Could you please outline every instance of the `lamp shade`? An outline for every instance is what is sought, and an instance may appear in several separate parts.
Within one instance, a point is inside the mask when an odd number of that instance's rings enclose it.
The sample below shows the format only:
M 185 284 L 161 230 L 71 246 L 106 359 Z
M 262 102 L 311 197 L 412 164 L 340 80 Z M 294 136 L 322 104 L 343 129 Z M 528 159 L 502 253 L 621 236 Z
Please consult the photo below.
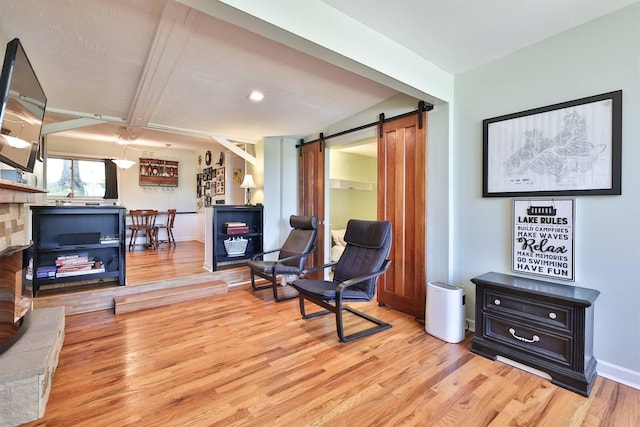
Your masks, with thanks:
M 121 159 L 112 159 L 112 162 L 115 163 L 118 168 L 123 169 L 127 169 L 134 165 L 136 162 L 131 160 Z
M 251 174 L 246 174 L 244 177 L 243 181 L 240 185 L 240 188 L 250 189 L 254 188 L 258 188 L 257 187 Z
M 126 157 L 126 151 L 127 145 L 125 144 L 127 143 L 123 144 L 123 155 L 121 159 L 112 159 L 112 162 L 115 163 L 118 168 L 123 169 L 127 169 L 134 165 L 136 162 L 131 160 L 127 160 Z M 115 142 L 118 143 L 119 140 Z

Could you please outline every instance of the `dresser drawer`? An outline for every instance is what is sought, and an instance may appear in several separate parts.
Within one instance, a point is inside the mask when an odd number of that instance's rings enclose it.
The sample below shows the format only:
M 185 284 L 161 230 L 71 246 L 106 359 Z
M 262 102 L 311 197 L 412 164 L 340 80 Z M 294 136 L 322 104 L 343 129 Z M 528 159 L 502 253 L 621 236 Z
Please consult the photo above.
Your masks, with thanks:
M 561 329 L 567 332 L 572 332 L 573 318 L 573 311 L 571 307 L 564 307 L 529 298 L 520 298 L 515 295 L 509 295 L 493 290 L 486 290 L 484 298 L 484 309 L 494 313 L 506 314 L 510 314 L 517 317 L 525 318 Z
M 535 354 L 563 365 L 570 366 L 573 359 L 572 355 L 573 341 L 573 337 L 554 334 L 544 329 L 538 328 L 534 325 L 527 325 L 506 317 L 494 317 L 486 313 L 484 315 L 484 336 L 489 339 L 523 350 L 531 354 Z

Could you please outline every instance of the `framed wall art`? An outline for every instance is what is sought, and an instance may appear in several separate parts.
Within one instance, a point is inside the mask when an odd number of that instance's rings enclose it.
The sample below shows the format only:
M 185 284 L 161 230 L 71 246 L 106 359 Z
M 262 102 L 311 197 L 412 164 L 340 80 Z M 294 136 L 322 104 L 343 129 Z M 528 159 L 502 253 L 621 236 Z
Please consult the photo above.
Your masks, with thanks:
M 574 272 L 574 243 L 575 199 L 513 199 L 512 266 L 513 272 L 533 274 L 571 281 L 575 281 Z
M 156 186 L 177 187 L 179 183 L 179 162 L 169 160 L 146 158 L 139 158 L 139 163 L 140 167 L 139 172 L 139 186 Z
M 196 176 L 196 184 L 197 198 L 201 198 L 202 196 L 202 188 L 203 184 L 202 177 L 202 173 L 198 173 Z
M 527 197 L 593 195 L 621 195 L 622 91 L 615 91 L 562 103 L 483 120 L 483 197 Z

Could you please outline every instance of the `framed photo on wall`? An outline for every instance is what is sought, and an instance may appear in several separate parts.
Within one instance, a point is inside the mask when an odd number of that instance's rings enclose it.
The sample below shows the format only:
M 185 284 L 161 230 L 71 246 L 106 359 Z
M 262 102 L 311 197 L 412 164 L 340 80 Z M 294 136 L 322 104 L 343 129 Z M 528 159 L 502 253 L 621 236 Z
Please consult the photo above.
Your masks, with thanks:
M 483 120 L 483 197 L 523 197 L 593 195 L 621 195 L 622 91 L 616 91 Z

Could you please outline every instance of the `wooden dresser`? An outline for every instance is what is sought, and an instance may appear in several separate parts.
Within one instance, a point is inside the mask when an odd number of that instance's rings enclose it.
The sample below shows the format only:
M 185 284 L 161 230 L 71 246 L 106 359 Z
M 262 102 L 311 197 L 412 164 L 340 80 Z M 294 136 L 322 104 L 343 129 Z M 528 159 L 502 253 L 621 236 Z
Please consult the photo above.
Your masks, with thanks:
M 592 355 L 594 303 L 600 291 L 567 285 L 491 272 L 471 279 L 476 286 L 476 305 L 475 334 L 471 342 L 471 351 L 494 360 L 500 356 L 534 368 L 549 375 L 553 383 L 588 397 L 596 375 L 596 360 Z

